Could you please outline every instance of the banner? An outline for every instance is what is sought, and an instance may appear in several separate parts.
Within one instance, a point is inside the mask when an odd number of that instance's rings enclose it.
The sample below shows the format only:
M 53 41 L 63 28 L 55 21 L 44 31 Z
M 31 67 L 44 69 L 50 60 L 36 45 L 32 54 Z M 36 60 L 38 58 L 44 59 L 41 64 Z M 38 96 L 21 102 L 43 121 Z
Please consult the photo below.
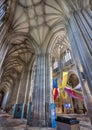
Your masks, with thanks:
M 63 91 L 61 91 L 61 95 L 62 99 L 67 99 L 68 94 L 67 93 L 65 90 Z
M 58 95 L 58 88 L 54 88 L 53 91 L 54 100 L 56 100 L 56 99 Z
M 70 88 L 66 87 L 65 86 L 65 90 L 69 95 L 70 96 L 77 99 L 82 100 L 84 99 L 82 95 L 82 93 L 80 93 Z
M 68 76 L 68 72 L 63 72 L 63 76 L 62 83 L 62 88 L 66 88 L 65 87 L 67 84 Z
M 61 78 L 59 81 L 58 79 L 58 85 L 59 89 L 63 89 L 67 84 L 68 76 L 68 72 L 63 72 L 63 78 L 61 82 Z
M 51 119 L 51 122 L 52 128 L 56 128 L 56 120 L 55 122 L 56 116 L 56 105 L 53 103 L 51 103 L 50 106 Z
M 57 80 L 58 79 L 53 79 L 53 88 L 57 88 L 58 87 Z
M 61 80 L 60 78 L 58 81 L 58 85 L 61 97 L 64 99 L 66 99 L 68 95 L 66 91 L 64 91 L 65 86 L 66 88 L 68 77 L 68 72 L 63 72 L 63 79 Z

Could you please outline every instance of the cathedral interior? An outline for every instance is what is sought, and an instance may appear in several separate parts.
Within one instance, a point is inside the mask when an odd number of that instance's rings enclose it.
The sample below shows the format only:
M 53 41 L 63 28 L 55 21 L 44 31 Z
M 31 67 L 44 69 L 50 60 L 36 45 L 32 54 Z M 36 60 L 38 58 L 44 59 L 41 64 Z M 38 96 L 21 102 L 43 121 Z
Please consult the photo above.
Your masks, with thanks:
M 55 110 L 56 116 L 67 116 L 74 117 L 72 116 L 83 118 L 81 117 L 89 118 L 90 124 L 91 126 L 92 122 L 92 0 L 0 0 L 0 115 L 7 114 L 13 118 L 11 119 L 22 120 L 28 120 L 29 124 L 34 127 L 43 126 L 41 127 L 51 126 L 52 117 L 51 116 L 51 104 L 55 104 Z M 2 123 L 3 118 L 0 121 Z M 88 130 L 87 128 L 84 130 Z

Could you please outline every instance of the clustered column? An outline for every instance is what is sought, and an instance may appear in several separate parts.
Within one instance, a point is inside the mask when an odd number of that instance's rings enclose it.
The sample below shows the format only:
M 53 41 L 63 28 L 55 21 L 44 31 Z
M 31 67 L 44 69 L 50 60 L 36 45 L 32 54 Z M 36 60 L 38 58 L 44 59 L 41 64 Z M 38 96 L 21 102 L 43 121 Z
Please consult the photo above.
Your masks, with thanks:
M 46 121 L 46 125 L 50 125 L 49 124 L 51 120 L 50 113 L 50 103 L 54 102 L 53 101 L 52 88 L 52 64 L 50 56 L 50 54 L 46 54 L 45 57 L 45 64 L 46 62 L 45 66 L 46 64 L 45 71 L 45 96 L 46 94 L 45 99 L 45 107 Z
M 8 104 L 14 105 L 15 103 L 16 105 L 16 100 L 19 86 L 20 80 L 20 78 L 21 74 L 18 74 L 16 79 L 15 82 L 15 86 L 14 84 L 13 88 L 10 100 Z
M 92 15 L 90 11 L 88 10 L 81 10 L 83 11 L 74 12 L 70 18 L 69 23 L 68 34 L 71 46 L 75 61 L 79 75 L 81 80 L 83 93 L 84 94 L 84 98 L 86 102 L 88 110 L 89 117 L 92 119 Z M 80 72 L 83 71 L 86 81 L 85 80 L 86 84 L 85 86 L 82 81 L 83 81 Z
M 33 110 L 31 111 L 33 112 L 32 123 L 32 125 L 37 126 L 43 124 L 44 126 L 45 122 L 45 59 L 44 55 L 38 54 L 36 58 L 36 62 L 35 75 L 34 86 L 33 91 L 32 104 L 33 108 L 32 106 Z
M 25 106 L 27 102 L 26 103 L 27 99 L 27 95 L 29 84 L 29 82 L 30 78 L 29 80 L 30 74 L 30 64 L 26 64 L 23 69 L 21 76 L 20 81 L 18 88 L 18 90 L 16 100 L 16 104 L 14 105 L 19 104 L 23 103 L 21 104 L 23 104 L 21 118 L 25 117 L 24 116 L 24 114 Z
M 32 113 L 33 115 L 32 120 L 32 124 L 33 126 L 37 126 L 41 125 L 42 126 L 46 126 L 47 120 L 49 121 L 49 106 L 50 102 L 52 102 L 51 86 L 51 78 L 50 67 L 51 69 L 50 64 L 50 56 L 47 54 L 38 54 L 36 58 L 36 62 L 35 77 L 34 87 L 33 91 L 32 106 Z M 48 120 L 47 118 L 48 115 Z

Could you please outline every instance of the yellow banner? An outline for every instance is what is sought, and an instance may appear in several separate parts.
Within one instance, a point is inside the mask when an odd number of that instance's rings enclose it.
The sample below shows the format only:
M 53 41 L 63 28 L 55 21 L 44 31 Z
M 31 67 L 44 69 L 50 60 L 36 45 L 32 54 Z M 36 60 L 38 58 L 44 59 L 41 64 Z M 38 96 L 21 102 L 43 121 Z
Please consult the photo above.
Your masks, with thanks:
M 66 99 L 68 95 L 63 89 L 66 87 L 68 79 L 68 72 L 63 72 L 63 76 L 62 81 L 58 80 L 58 85 L 60 92 L 61 97 L 64 99 Z
M 59 79 L 58 81 L 58 85 L 59 89 L 61 89 L 65 87 L 66 87 L 68 78 L 68 72 L 63 72 L 63 76 L 62 81 L 61 83 Z

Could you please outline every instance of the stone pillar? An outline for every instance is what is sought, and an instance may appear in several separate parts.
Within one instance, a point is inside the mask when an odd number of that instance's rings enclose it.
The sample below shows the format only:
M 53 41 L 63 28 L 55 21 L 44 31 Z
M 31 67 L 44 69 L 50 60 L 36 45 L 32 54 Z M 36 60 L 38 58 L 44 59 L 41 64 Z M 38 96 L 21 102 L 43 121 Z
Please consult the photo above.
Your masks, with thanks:
M 24 116 L 25 108 L 28 106 L 24 106 L 28 104 L 27 103 L 29 92 L 28 91 L 31 86 L 30 85 L 30 77 L 31 73 L 30 72 L 30 67 L 28 63 L 28 70 L 27 68 L 28 73 L 27 71 L 27 77 L 25 83 L 26 81 L 25 88 L 24 101 L 24 105 L 23 106 L 21 118 L 25 117 Z
M 74 13 L 70 18 L 69 23 L 68 34 L 72 51 L 75 61 L 78 72 L 80 79 L 83 92 L 85 101 L 87 106 L 89 116 L 92 120 L 92 19 L 91 17 L 92 15 L 89 14 L 87 10 L 83 10 L 83 11 L 80 12 L 80 11 Z M 81 74 L 82 71 L 84 73 L 86 85 L 84 85 Z
M 16 104 L 17 95 L 20 81 L 21 74 L 18 74 L 15 81 L 15 86 L 13 86 L 12 94 L 9 102 L 11 103 L 9 104 L 13 104 L 11 105 Z
M 37 54 L 36 61 L 35 77 L 34 84 L 33 92 L 32 103 L 32 116 L 33 114 L 32 121 L 32 125 L 35 126 L 46 126 L 46 121 L 49 120 L 49 105 L 51 101 L 52 103 L 51 90 L 51 79 L 50 66 L 51 68 L 50 63 L 50 56 L 47 54 L 39 54 L 38 56 Z
M 4 25 L 3 26 L 1 26 L 1 28 L 0 28 L 0 76 L 1 76 L 1 72 L 3 71 L 1 70 L 2 65 L 8 50 L 8 51 L 10 44 L 9 44 L 9 38 L 8 38 L 9 35 L 8 35 L 8 28 L 9 28 L 10 20 L 9 23 L 8 22 L 4 22 Z M 2 2 L 0 1 L 1 3 L 0 4 L 2 4 L 2 7 L 5 2 L 5 1 Z M 1 5 L 0 5 L 1 6 Z
M 33 86 L 34 80 L 34 71 L 35 73 L 34 69 L 34 65 L 35 61 L 34 63 L 35 57 L 36 56 L 33 56 L 30 61 L 29 72 L 28 71 L 29 77 L 28 75 L 29 79 L 27 91 L 26 100 L 25 101 L 28 106 L 31 101 L 32 103 L 32 98 L 33 88 L 34 84 Z
M 3 109 L 4 110 L 6 106 L 9 94 L 9 89 L 5 94 L 2 104 L 2 106 L 1 106 Z
M 35 73 L 34 67 L 33 65 L 31 72 L 29 73 L 31 73 L 30 78 L 29 86 L 28 91 L 28 98 L 26 99 L 28 99 L 27 103 L 33 102 L 32 101 L 32 95 L 33 91 L 34 81 L 35 74 L 34 71 Z
M 3 72 L 3 69 L 1 69 L 2 65 L 6 55 L 9 48 L 9 45 L 7 43 L 3 43 L 3 44 L 0 50 L 0 78 Z
M 41 54 L 37 55 L 36 59 L 36 63 L 35 78 L 33 91 L 32 104 L 32 109 L 33 115 L 32 124 L 33 126 L 37 126 L 42 123 L 43 124 L 45 124 L 45 59 L 44 55 L 39 55 Z
M 25 99 L 25 96 L 27 95 L 25 95 L 27 87 L 27 86 L 29 79 L 29 65 L 28 64 L 24 65 L 24 66 L 21 77 L 19 85 L 19 91 L 18 89 L 19 92 L 17 96 L 17 101 L 15 102 L 19 103 L 23 103 Z
M 45 112 L 46 116 L 45 114 L 46 119 L 44 120 L 46 120 L 46 124 L 47 126 L 50 125 L 51 118 L 50 117 L 50 107 L 49 107 L 51 102 L 52 104 L 54 102 L 52 92 L 52 64 L 50 54 L 46 54 L 45 57 Z
M 22 112 L 21 118 L 25 117 L 24 116 L 24 112 L 25 106 L 27 100 L 26 97 L 27 99 L 27 94 L 29 82 L 29 74 L 30 76 L 29 64 L 26 64 L 23 69 L 20 81 L 18 91 L 16 100 L 16 104 L 21 103 L 23 103 Z

